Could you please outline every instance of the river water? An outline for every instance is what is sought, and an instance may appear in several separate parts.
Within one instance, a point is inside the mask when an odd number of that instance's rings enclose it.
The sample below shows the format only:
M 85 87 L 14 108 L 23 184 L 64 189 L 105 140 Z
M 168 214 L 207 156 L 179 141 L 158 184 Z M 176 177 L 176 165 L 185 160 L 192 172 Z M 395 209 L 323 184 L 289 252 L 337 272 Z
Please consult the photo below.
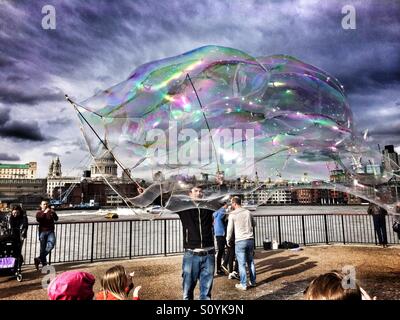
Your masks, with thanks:
M 258 215 L 281 215 L 304 214 L 367 214 L 367 205 L 356 205 L 350 206 L 346 205 L 328 206 L 291 206 L 287 205 L 285 206 L 259 206 L 256 211 L 252 211 L 253 214 Z M 88 222 L 102 220 L 106 220 L 105 215 L 110 212 L 114 212 L 116 209 L 102 209 L 100 210 L 86 211 L 82 210 L 60 211 L 57 212 L 61 222 Z M 119 219 L 123 220 L 135 218 L 135 213 L 132 211 L 124 209 L 118 211 Z M 36 211 L 27 211 L 29 222 L 35 222 L 35 217 Z M 176 217 L 176 215 L 170 214 L 164 214 L 160 217 Z

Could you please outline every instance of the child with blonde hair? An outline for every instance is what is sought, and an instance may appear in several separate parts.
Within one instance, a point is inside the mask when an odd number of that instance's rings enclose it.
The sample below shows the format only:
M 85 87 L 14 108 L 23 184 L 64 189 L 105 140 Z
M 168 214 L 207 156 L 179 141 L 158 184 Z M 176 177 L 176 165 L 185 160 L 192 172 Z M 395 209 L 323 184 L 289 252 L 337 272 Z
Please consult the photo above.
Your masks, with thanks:
M 376 300 L 376 296 L 372 299 L 367 292 L 356 283 L 351 286 L 346 284 L 345 274 L 336 271 L 332 271 L 321 275 L 314 279 L 307 288 L 304 292 L 305 298 L 307 300 Z
M 128 300 L 130 291 L 134 288 L 132 279 L 134 275 L 134 271 L 128 275 L 127 274 L 124 267 L 120 265 L 117 265 L 107 270 L 105 274 L 101 280 L 101 285 L 102 289 L 96 296 L 96 300 Z M 139 300 L 139 290 L 142 288 L 139 286 L 134 289 L 133 296 L 133 300 Z

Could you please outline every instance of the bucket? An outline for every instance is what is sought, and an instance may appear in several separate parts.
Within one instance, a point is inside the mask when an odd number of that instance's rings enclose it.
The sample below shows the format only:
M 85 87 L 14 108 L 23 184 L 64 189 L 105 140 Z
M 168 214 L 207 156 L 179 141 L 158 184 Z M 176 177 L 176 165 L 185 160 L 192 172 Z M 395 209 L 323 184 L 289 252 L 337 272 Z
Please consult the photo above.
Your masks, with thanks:
M 271 250 L 272 248 L 272 243 L 267 237 L 263 242 L 263 246 L 264 250 Z

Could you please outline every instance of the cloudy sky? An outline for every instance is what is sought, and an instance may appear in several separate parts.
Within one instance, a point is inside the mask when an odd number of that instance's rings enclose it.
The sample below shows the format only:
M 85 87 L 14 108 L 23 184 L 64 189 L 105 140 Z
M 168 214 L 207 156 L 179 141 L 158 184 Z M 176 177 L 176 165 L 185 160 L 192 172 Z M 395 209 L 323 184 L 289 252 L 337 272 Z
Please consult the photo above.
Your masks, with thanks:
M 124 80 L 139 65 L 154 60 L 177 55 L 201 46 L 211 44 L 231 47 L 243 50 L 254 56 L 277 54 L 287 54 L 314 65 L 337 77 L 344 85 L 358 132 L 368 129 L 373 143 L 382 145 L 393 144 L 400 150 L 400 0 L 323 1 L 213 0 L 175 0 L 117 1 L 93 0 L 44 1 L 0 0 L 0 163 L 38 162 L 40 176 L 46 175 L 49 162 L 56 156 L 60 156 L 65 174 L 77 174 L 87 162 L 87 152 L 76 115 L 64 98 L 65 93 L 80 102 L 100 89 L 104 89 Z M 356 15 L 356 29 L 342 29 L 342 8 L 346 5 L 354 6 Z M 56 15 L 56 30 L 43 29 L 42 20 L 45 15 L 41 9 L 46 5 L 53 5 Z

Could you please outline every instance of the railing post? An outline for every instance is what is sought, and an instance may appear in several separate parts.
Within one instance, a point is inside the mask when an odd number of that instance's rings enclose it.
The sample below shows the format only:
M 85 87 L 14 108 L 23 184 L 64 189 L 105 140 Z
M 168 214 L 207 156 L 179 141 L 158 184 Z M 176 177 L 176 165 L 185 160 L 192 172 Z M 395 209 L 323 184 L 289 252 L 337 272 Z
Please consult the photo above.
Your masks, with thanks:
M 344 224 L 344 220 L 343 215 L 341 215 L 342 229 L 343 240 L 343 244 L 346 244 L 345 235 Z
M 281 233 L 281 228 L 280 215 L 278 215 L 278 230 L 279 244 L 283 243 L 282 242 L 281 239 L 282 238 Z
M 132 224 L 132 220 L 130 220 L 130 229 L 129 244 L 129 259 L 132 259 L 132 241 L 133 231 Z
M 302 220 L 302 226 L 303 242 L 304 246 L 306 246 L 306 241 L 305 228 L 304 215 L 301 216 Z
M 325 232 L 325 236 L 326 244 L 329 244 L 328 232 L 327 219 L 326 214 L 324 214 L 324 220 Z
M 164 219 L 164 256 L 167 256 L 167 221 L 168 220 Z
M 93 262 L 94 252 L 94 222 L 92 222 L 92 230 L 91 245 L 91 257 L 90 261 L 91 263 Z

